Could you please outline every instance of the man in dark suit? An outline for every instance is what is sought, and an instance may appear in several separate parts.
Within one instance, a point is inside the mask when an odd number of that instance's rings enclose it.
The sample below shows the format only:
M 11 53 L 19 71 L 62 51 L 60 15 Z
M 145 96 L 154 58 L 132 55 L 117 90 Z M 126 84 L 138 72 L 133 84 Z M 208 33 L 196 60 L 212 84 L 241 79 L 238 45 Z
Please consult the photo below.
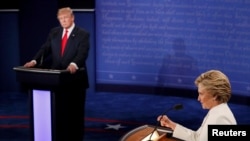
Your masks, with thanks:
M 57 17 L 59 21 L 61 26 L 53 28 L 50 32 L 46 41 L 41 47 L 32 60 L 24 64 L 24 67 L 30 68 L 31 67 L 40 67 L 44 65 L 46 58 L 50 58 L 50 63 L 49 68 L 52 69 L 64 70 L 68 70 L 72 75 L 76 73 L 80 73 L 79 78 L 75 78 L 77 80 L 62 88 L 54 90 L 61 95 L 54 95 L 58 101 L 55 102 L 55 106 L 62 110 L 56 110 L 56 115 L 60 116 L 56 122 L 57 134 L 63 138 L 59 139 L 57 136 L 57 140 L 67 140 L 82 141 L 83 137 L 84 114 L 84 105 L 86 90 L 89 87 L 87 70 L 86 65 L 86 60 L 88 56 L 88 52 L 90 47 L 89 40 L 89 33 L 83 29 L 75 25 L 74 18 L 75 18 L 72 9 L 68 7 L 58 9 Z M 70 134 L 70 132 L 75 132 L 79 132 L 81 133 Z M 61 46 L 65 43 L 65 47 Z M 67 95 L 75 95 L 69 97 Z M 58 134 L 65 134 L 63 136 Z M 64 41 L 64 35 L 66 39 Z

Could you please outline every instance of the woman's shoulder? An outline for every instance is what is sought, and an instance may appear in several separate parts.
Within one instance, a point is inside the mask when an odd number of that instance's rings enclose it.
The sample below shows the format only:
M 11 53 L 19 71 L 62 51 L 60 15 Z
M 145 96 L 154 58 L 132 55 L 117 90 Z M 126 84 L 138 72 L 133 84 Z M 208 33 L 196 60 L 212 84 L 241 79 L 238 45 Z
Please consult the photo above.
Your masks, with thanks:
M 236 121 L 234 116 L 230 108 L 227 103 L 224 103 L 220 104 L 216 106 L 209 111 L 209 120 L 212 121 L 217 124 L 225 124 L 227 123 L 236 124 Z

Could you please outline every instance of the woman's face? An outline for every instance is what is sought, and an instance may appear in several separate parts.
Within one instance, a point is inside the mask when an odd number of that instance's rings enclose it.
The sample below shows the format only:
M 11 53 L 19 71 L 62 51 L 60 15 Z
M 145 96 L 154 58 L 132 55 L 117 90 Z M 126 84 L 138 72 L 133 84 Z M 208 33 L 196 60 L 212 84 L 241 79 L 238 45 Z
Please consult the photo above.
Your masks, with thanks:
M 198 87 L 198 100 L 201 104 L 203 109 L 210 109 L 215 106 L 216 102 L 215 97 L 212 96 L 205 88 L 202 84 L 199 84 Z

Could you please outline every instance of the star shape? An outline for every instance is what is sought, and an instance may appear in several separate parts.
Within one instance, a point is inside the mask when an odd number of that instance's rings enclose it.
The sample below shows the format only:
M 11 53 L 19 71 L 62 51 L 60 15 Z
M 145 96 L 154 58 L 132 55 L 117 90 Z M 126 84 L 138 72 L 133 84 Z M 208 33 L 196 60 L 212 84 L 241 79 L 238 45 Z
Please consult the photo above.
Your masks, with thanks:
M 106 124 L 107 127 L 104 129 L 110 129 L 119 130 L 121 128 L 125 128 L 125 126 L 121 126 L 121 124 L 112 125 L 110 124 Z

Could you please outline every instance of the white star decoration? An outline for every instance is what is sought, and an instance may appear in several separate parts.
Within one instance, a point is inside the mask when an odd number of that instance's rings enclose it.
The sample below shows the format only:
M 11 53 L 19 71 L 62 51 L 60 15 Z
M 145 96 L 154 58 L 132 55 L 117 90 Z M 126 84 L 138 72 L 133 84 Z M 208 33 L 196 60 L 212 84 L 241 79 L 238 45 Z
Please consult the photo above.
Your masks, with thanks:
M 113 74 L 109 74 L 109 78 L 112 79 L 114 78 L 114 75 Z
M 132 80 L 136 80 L 136 76 L 134 75 L 131 76 Z
M 125 126 L 121 126 L 121 124 L 112 125 L 110 124 L 106 124 L 107 127 L 104 129 L 110 129 L 119 130 L 121 128 L 125 128 Z

